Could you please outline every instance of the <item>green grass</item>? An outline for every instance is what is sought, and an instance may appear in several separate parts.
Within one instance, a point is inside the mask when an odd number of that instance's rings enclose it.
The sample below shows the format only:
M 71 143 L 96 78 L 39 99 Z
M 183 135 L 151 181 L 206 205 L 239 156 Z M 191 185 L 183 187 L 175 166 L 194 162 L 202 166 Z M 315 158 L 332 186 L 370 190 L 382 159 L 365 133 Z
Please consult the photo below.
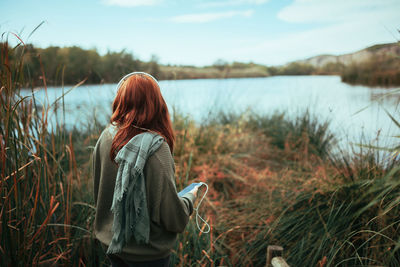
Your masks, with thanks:
M 278 243 L 286 249 L 286 260 L 293 265 L 315 266 L 326 257 L 328 266 L 398 266 L 400 255 L 398 248 L 399 243 L 398 236 L 399 220 L 398 215 L 400 211 L 399 204 L 400 182 L 394 178 L 393 173 L 381 178 L 368 181 L 360 181 L 351 185 L 347 184 L 322 193 L 305 192 L 297 196 L 293 204 L 287 206 L 276 221 L 269 227 L 260 232 L 255 241 L 249 244 L 243 254 L 248 253 L 256 264 L 261 266 L 265 260 L 265 251 L 267 243 Z

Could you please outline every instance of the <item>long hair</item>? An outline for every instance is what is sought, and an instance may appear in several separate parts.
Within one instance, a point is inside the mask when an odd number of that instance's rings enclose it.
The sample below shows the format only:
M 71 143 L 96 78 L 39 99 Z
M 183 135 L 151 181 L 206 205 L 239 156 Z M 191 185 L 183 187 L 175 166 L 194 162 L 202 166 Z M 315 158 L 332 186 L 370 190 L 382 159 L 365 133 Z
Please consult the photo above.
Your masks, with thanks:
M 112 105 L 112 115 L 110 120 L 111 124 L 117 126 L 118 130 L 112 142 L 110 153 L 110 158 L 114 163 L 117 152 L 133 137 L 147 130 L 153 131 L 164 137 L 172 153 L 174 146 L 175 138 L 168 110 L 166 103 L 161 94 L 159 86 L 155 79 L 151 76 L 145 73 L 134 73 L 127 78 L 119 83 L 119 87 L 115 98 Z

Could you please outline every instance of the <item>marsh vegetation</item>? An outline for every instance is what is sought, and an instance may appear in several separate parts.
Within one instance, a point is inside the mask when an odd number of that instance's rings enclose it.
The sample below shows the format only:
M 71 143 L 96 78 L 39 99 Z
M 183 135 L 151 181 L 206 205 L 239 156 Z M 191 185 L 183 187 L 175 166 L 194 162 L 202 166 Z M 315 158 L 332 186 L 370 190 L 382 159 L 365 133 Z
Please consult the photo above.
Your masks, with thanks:
M 199 233 L 192 218 L 185 232 L 181 234 L 174 250 L 171 265 L 181 266 L 264 266 L 266 245 L 279 244 L 285 248 L 285 257 L 289 264 L 308 266 L 400 266 L 400 219 L 400 188 L 398 151 L 395 146 L 387 148 L 389 154 L 382 156 L 379 149 L 365 144 L 358 149 L 332 153 L 337 140 L 330 130 L 329 121 L 323 121 L 306 110 L 293 119 L 280 112 L 263 115 L 252 113 L 217 113 L 198 123 L 178 112 L 173 112 L 173 122 L 177 137 L 175 152 L 177 186 L 179 190 L 192 181 L 203 181 L 210 185 L 210 191 L 200 213 L 204 214 L 211 226 L 210 234 Z M 39 108 L 35 97 L 22 97 L 20 91 L 23 86 L 38 86 L 37 82 L 26 76 L 25 61 L 37 56 L 24 46 L 10 47 L 4 41 L 1 45 L 0 100 L 0 204 L 0 261 L 3 266 L 45 265 L 56 263 L 71 266 L 95 266 L 109 264 L 91 231 L 94 217 L 93 197 L 90 158 L 93 146 L 105 125 L 95 120 L 90 121 L 84 129 L 66 129 L 62 123 L 50 127 L 49 112 L 65 113 L 62 97 Z M 41 72 L 42 90 L 46 90 L 46 72 L 42 67 Z M 395 121 L 399 114 L 390 114 Z

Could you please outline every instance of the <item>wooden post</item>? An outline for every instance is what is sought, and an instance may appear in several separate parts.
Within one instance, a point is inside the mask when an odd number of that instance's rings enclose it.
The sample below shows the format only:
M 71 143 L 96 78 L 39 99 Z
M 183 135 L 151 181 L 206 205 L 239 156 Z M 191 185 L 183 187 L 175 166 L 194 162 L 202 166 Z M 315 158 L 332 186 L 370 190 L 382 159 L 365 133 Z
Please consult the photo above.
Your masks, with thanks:
M 286 262 L 282 257 L 273 257 L 271 261 L 271 265 L 274 267 L 289 267 L 289 266 Z
M 266 267 L 270 267 L 272 266 L 271 264 L 272 258 L 277 257 L 282 257 L 283 249 L 281 246 L 271 245 L 267 247 L 267 252 Z

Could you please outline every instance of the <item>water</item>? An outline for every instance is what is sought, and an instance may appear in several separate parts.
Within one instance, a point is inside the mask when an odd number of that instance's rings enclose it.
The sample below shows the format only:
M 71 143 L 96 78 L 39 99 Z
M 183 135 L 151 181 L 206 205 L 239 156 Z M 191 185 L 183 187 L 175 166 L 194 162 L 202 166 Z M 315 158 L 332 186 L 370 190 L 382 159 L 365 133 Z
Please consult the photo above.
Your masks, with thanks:
M 387 96 L 388 90 L 380 88 L 371 88 L 363 86 L 351 86 L 341 82 L 340 77 L 336 76 L 278 76 L 266 78 L 221 79 L 209 79 L 166 81 L 160 81 L 161 91 L 172 113 L 174 109 L 198 122 L 206 120 L 210 112 L 224 111 L 229 112 L 244 112 L 250 108 L 255 112 L 263 114 L 279 111 L 285 111 L 292 117 L 307 109 L 322 120 L 327 119 L 331 120 L 331 129 L 342 141 L 351 142 L 359 142 L 362 135 L 367 140 L 374 140 L 378 134 L 384 144 L 393 143 L 392 135 L 396 134 L 397 128 L 386 113 L 385 109 L 391 114 L 397 115 L 398 98 L 394 96 Z M 96 85 L 82 86 L 74 89 L 66 95 L 64 99 L 66 108 L 65 121 L 68 126 L 90 123 L 95 118 L 102 122 L 108 121 L 111 111 L 111 104 L 116 92 L 116 84 L 106 84 L 104 85 Z M 47 91 L 50 103 L 62 95 L 62 88 L 52 88 Z M 36 98 L 42 102 L 46 102 L 45 90 L 41 89 L 35 92 Z M 30 91 L 24 91 L 23 95 L 29 95 Z M 70 88 L 64 88 L 65 92 Z

